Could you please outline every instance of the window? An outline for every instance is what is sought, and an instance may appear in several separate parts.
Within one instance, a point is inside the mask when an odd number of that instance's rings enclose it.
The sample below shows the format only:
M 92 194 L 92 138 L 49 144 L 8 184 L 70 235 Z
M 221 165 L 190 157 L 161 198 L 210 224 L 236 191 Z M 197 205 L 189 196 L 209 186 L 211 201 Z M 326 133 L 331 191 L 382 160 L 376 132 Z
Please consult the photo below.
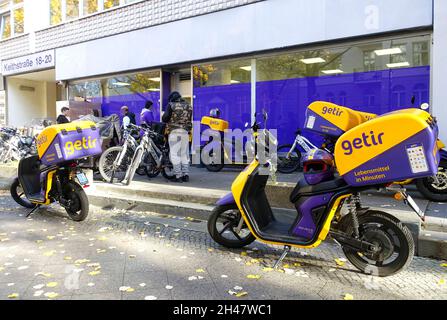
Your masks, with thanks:
M 99 4 L 98 1 L 100 0 L 84 0 L 84 6 L 83 13 L 84 15 L 91 14 L 98 12 L 99 8 Z
M 104 10 L 110 9 L 111 8 L 116 7 L 120 5 L 120 1 L 118 0 L 104 0 Z
M 428 65 L 429 63 L 429 43 L 430 42 L 427 41 L 423 42 L 414 42 L 413 45 L 413 62 L 414 66 L 421 66 Z
M 79 18 L 85 16 L 107 10 L 119 7 L 119 6 L 139 2 L 143 0 L 46 0 L 49 1 L 50 19 L 50 25 L 54 25 Z M 24 1 L 22 0 L 13 0 L 16 1 Z
M 20 35 L 24 33 L 24 13 L 23 0 L 0 0 L 0 21 L 1 25 L 0 27 L 1 35 L 1 39 L 6 39 L 15 36 Z
M 375 69 L 375 60 L 376 56 L 374 52 L 374 50 L 370 50 L 366 51 L 363 51 L 363 67 L 364 71 L 374 71 Z
M 153 101 L 154 119 L 160 119 L 160 100 L 161 76 L 159 71 L 150 71 L 137 73 L 117 75 L 105 78 L 70 82 L 69 87 L 69 97 L 71 109 L 75 108 L 75 114 L 85 114 L 85 110 L 97 109 L 101 111 L 102 116 L 106 116 L 114 114 L 120 115 L 121 106 L 128 106 L 131 111 L 137 115 L 137 122 L 139 122 L 139 115 L 145 104 L 148 100 Z
M 6 123 L 6 110 L 5 95 L 5 91 L 0 90 L 0 125 L 5 125 Z
M 80 5 L 79 0 L 66 0 L 66 20 L 72 20 L 79 17 L 80 8 L 79 5 Z
M 1 38 L 4 39 L 11 37 L 11 21 L 9 12 L 4 14 L 1 17 Z

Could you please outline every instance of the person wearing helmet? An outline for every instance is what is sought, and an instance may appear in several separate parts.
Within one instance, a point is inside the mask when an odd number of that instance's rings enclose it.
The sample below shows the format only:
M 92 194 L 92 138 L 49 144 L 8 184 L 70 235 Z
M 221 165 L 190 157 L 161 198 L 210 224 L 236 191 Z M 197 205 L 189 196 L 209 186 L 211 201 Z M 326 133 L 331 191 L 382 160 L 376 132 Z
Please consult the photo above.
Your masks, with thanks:
M 181 96 L 178 92 L 172 92 L 169 97 L 169 103 L 161 120 L 167 124 L 168 139 L 170 150 L 170 158 L 175 176 L 174 182 L 189 182 L 189 135 L 192 129 L 192 108 Z
M 333 180 L 335 171 L 334 164 L 334 157 L 328 152 L 324 150 L 319 149 L 315 149 L 310 151 L 304 156 L 303 161 L 303 171 L 304 177 L 306 181 L 309 185 L 315 185 L 327 181 Z

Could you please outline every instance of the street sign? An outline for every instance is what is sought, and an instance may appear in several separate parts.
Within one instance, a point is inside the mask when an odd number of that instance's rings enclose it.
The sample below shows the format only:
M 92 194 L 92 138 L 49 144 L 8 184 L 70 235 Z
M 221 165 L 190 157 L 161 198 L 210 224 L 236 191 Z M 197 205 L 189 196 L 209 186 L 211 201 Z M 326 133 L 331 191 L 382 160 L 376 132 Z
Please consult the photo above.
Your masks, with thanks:
M 5 76 L 17 74 L 30 72 L 39 70 L 51 68 L 55 66 L 55 50 L 50 50 L 41 52 L 17 58 L 10 59 L 2 61 L 1 70 L 2 75 Z

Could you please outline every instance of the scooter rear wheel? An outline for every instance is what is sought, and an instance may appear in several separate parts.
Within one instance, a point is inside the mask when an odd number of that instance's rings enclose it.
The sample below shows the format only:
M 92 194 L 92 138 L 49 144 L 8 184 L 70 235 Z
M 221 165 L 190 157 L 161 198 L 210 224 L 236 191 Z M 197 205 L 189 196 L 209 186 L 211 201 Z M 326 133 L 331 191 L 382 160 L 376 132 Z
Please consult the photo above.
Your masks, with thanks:
M 447 202 L 447 161 L 441 161 L 438 171 L 437 177 L 439 183 L 436 183 L 432 177 L 421 178 L 416 180 L 416 185 L 419 192 L 427 199 L 431 201 L 438 202 Z
M 395 217 L 384 212 L 370 210 L 358 216 L 360 239 L 374 244 L 378 250 L 374 253 L 360 252 L 344 245 L 343 250 L 348 260 L 357 268 L 364 273 L 382 277 L 393 275 L 405 269 L 411 262 L 414 255 L 414 241 L 410 231 L 405 225 Z M 347 234 L 353 237 L 354 233 L 351 214 L 348 214 L 342 218 L 340 223 Z
M 16 203 L 17 203 L 23 207 L 27 208 L 31 208 L 30 209 L 35 207 L 35 204 L 31 203 L 26 197 L 18 179 L 19 178 L 15 178 L 10 188 L 10 192 L 12 197 Z
M 213 239 L 215 241 L 221 245 L 230 248 L 241 248 L 250 244 L 256 240 L 254 236 L 247 227 L 244 222 L 239 234 L 236 229 L 237 228 L 241 218 L 241 214 L 236 204 L 230 204 L 232 205 L 216 206 L 208 220 L 208 229 L 209 233 Z
M 73 181 L 69 181 L 63 188 L 64 198 L 70 200 L 71 204 L 69 207 L 65 208 L 67 213 L 72 220 L 79 222 L 84 220 L 87 218 L 89 211 L 89 203 L 88 198 L 85 192 L 82 187 Z

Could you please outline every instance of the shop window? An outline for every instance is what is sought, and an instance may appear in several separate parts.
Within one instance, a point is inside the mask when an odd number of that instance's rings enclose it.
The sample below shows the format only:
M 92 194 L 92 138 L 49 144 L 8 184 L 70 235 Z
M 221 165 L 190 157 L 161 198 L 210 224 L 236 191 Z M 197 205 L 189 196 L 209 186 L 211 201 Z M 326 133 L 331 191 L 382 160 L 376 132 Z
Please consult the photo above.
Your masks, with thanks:
M 136 114 L 137 121 L 139 124 L 139 115 L 145 104 L 149 100 L 153 102 L 153 113 L 155 121 L 160 118 L 160 84 L 161 78 L 159 70 L 151 72 L 144 72 L 133 74 L 118 75 L 106 78 L 95 79 L 86 81 L 74 81 L 69 84 L 69 99 L 71 104 L 77 108 L 84 110 L 100 109 L 102 116 L 107 116 L 113 114 L 119 115 L 122 106 L 128 106 L 131 111 Z
M 250 59 L 242 59 L 223 62 L 205 64 L 193 66 L 193 117 L 195 121 L 199 121 L 204 116 L 208 115 L 211 109 L 216 108 L 220 109 L 222 118 L 230 123 L 230 128 L 237 129 L 244 129 L 245 123 L 251 123 L 251 85 L 252 65 Z

